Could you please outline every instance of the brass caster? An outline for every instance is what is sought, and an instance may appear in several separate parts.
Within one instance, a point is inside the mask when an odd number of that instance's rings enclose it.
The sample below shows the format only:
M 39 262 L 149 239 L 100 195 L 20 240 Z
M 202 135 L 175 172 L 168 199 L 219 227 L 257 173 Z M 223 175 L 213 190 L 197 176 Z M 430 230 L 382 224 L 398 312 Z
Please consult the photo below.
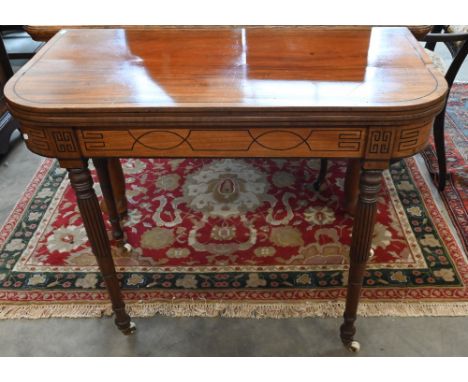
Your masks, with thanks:
M 124 335 L 129 335 L 133 334 L 136 330 L 136 326 L 134 322 L 132 321 L 131 320 L 129 328 L 121 330 Z
M 358 341 L 354 341 L 354 340 L 349 343 L 345 344 L 344 344 L 348 351 L 353 352 L 351 353 L 356 353 L 360 351 L 360 344 Z

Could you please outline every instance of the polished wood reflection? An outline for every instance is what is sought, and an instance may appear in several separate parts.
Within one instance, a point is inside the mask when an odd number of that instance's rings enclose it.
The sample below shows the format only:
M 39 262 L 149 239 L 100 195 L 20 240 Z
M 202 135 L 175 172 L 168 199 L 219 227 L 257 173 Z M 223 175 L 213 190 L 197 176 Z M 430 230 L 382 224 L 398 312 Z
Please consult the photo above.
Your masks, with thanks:
M 12 84 L 7 90 L 11 102 L 27 108 L 39 107 L 58 110 L 84 108 L 90 111 L 117 107 L 126 110 L 151 110 L 156 108 L 211 107 L 352 107 L 367 108 L 377 106 L 385 108 L 419 105 L 442 96 L 444 91 L 440 77 L 427 65 L 428 61 L 407 29 L 402 28 L 316 28 L 305 28 L 166 29 L 156 30 L 150 29 L 62 30 L 47 45 L 40 54 L 21 70 L 21 82 Z

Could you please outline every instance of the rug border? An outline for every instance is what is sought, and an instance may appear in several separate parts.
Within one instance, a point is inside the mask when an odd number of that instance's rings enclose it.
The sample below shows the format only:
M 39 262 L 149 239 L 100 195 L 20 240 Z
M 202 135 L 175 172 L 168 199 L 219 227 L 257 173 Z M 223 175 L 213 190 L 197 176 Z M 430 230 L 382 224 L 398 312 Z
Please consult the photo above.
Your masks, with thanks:
M 55 159 L 48 158 L 44 158 L 40 162 L 31 180 L 27 185 L 25 191 L 22 193 L 0 228 L 0 250 L 1 250 L 12 234 L 24 215 L 25 211 L 32 200 L 30 195 L 34 195 L 39 187 L 42 183 L 55 162 Z
M 213 301 L 175 300 L 173 301 L 155 301 L 143 303 L 127 303 L 127 311 L 133 318 L 146 318 L 158 315 L 172 317 L 207 317 L 271 319 L 304 318 L 341 318 L 346 304 L 342 301 L 300 302 L 260 303 L 248 301 L 217 302 Z M 358 316 L 365 317 L 443 317 L 468 316 L 468 302 L 422 302 L 409 300 L 404 302 L 373 302 L 363 301 L 359 304 Z M 81 318 L 95 318 L 112 316 L 113 314 L 110 303 L 100 302 L 101 303 L 66 304 L 39 304 L 35 303 L 13 304 L 0 304 L 0 320 L 9 319 Z

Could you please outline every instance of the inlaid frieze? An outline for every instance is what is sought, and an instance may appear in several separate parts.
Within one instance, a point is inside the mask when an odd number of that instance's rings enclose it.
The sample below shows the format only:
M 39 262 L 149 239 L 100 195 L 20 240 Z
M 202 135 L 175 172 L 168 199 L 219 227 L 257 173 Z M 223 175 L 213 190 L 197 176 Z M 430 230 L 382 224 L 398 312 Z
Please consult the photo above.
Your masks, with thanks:
M 340 129 L 336 128 L 298 128 L 276 129 L 254 128 L 222 129 L 208 128 L 206 129 L 139 129 L 117 130 L 82 130 L 78 135 L 83 154 L 87 156 L 128 156 L 132 155 L 147 156 L 251 156 L 291 157 L 296 156 L 316 156 L 359 157 L 363 152 L 365 136 L 365 129 L 359 128 Z

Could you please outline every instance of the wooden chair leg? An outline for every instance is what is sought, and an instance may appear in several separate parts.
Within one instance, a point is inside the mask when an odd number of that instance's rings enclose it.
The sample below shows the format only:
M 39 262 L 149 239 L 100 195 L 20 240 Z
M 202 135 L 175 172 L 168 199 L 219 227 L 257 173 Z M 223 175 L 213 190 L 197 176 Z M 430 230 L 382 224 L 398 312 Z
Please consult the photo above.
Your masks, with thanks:
M 344 314 L 344 322 L 340 329 L 340 335 L 343 343 L 350 351 L 358 351 L 360 346 L 358 342 L 353 340 L 356 330 L 354 324 L 356 317 L 364 275 L 366 264 L 370 254 L 371 244 L 376 217 L 377 205 L 377 195 L 380 190 L 382 181 L 382 170 L 369 170 L 363 169 L 360 178 L 360 191 L 357 209 L 352 232 L 352 241 L 350 251 L 350 266 L 346 302 L 346 306 Z
M 0 112 L 0 155 L 4 155 L 9 151 L 10 147 L 10 140 L 12 135 L 15 130 L 19 128 L 19 126 L 16 120 L 14 120 L 10 113 L 6 111 L 3 115 Z
M 111 158 L 107 160 L 108 166 L 108 171 L 110 179 L 110 183 L 120 219 L 126 216 L 128 212 L 127 201 L 125 193 L 125 180 L 124 175 L 120 161 L 118 158 Z M 106 203 L 102 202 L 101 205 L 102 210 L 106 213 L 109 213 Z
M 344 210 L 350 215 L 354 216 L 356 212 L 359 190 L 360 169 L 361 163 L 360 159 L 349 159 L 345 178 L 344 193 L 345 191 Z
M 320 167 L 319 174 L 316 180 L 313 185 L 314 188 L 317 192 L 320 188 L 320 186 L 325 178 L 327 172 L 328 166 L 328 159 L 324 158 L 321 158 L 320 163 Z
M 447 170 L 446 164 L 445 141 L 444 133 L 445 113 L 445 108 L 436 118 L 434 122 L 433 129 L 434 140 L 436 151 L 438 163 L 439 172 L 438 177 L 438 188 L 441 193 L 444 189 L 446 184 Z
M 107 210 L 112 228 L 112 233 L 113 237 L 121 247 L 124 245 L 124 234 L 120 223 L 120 219 L 118 211 L 117 206 L 112 187 L 111 180 L 109 172 L 109 165 L 107 159 L 93 159 L 94 164 L 97 172 L 103 195 L 103 199 L 107 208 Z
M 79 209 L 82 217 L 84 226 L 90 242 L 93 252 L 96 257 L 100 271 L 105 281 L 112 304 L 112 308 L 115 314 L 115 322 L 118 328 L 125 334 L 130 334 L 135 331 L 135 326 L 126 311 L 124 302 L 120 290 L 119 282 L 117 278 L 114 263 L 111 254 L 110 246 L 98 200 L 93 187 L 93 181 L 90 173 L 87 167 L 83 168 L 78 168 L 68 169 L 69 176 L 71 185 L 75 192 Z

